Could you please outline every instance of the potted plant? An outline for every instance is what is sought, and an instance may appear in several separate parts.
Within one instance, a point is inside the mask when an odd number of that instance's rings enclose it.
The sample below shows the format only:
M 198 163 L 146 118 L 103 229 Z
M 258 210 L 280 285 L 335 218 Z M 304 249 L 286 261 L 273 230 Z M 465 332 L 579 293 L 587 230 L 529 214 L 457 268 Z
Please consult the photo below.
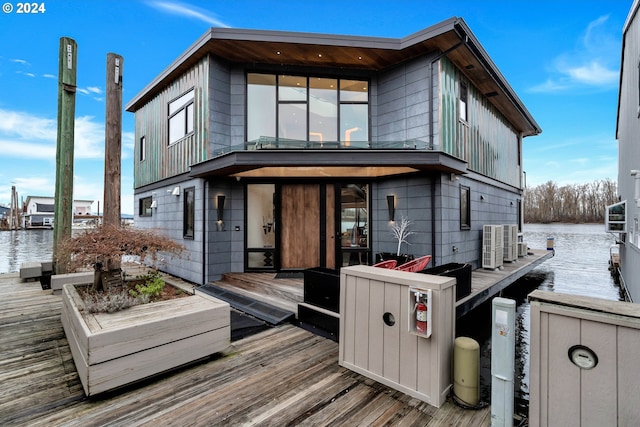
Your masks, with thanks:
M 132 288 L 134 292 L 114 293 L 114 289 L 123 284 L 123 277 L 110 272 L 117 271 L 123 255 L 133 255 L 148 263 L 158 261 L 160 255 L 178 254 L 183 248 L 168 238 L 147 230 L 102 226 L 60 243 L 57 250 L 58 262 L 66 262 L 70 269 L 91 266 L 94 271 L 93 283 L 82 285 L 64 284 L 62 294 L 62 323 L 82 385 L 87 396 L 98 394 L 174 368 L 224 350 L 230 344 L 230 309 L 227 303 L 201 294 L 144 304 L 139 304 L 124 308 L 119 300 L 153 293 L 164 285 L 158 274 L 152 274 Z M 114 297 L 117 310 L 93 310 L 95 304 L 85 298 L 85 294 L 106 295 L 106 306 L 110 307 L 109 300 Z
M 401 254 L 402 243 L 410 244 L 407 239 L 411 235 L 416 233 L 410 230 L 411 226 L 413 222 L 403 215 L 400 221 L 394 221 L 390 223 L 391 233 L 397 242 L 397 248 L 396 253 L 383 252 L 378 254 L 380 259 L 377 259 L 376 262 L 394 259 L 401 265 L 414 259 L 414 256 L 410 254 Z

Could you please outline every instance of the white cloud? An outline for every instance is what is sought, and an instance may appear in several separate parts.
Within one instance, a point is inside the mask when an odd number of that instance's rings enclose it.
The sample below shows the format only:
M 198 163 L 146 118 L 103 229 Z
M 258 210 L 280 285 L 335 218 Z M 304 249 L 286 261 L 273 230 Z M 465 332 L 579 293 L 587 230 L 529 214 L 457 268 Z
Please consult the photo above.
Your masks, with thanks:
M 11 62 L 17 63 L 25 65 L 31 65 L 28 62 L 28 61 L 21 59 L 10 59 L 10 63 Z
M 149 1 L 148 5 L 157 10 L 170 14 L 192 18 L 202 21 L 209 25 L 217 27 L 230 27 L 220 20 L 213 14 L 205 9 L 200 8 L 192 5 L 178 2 L 164 1 Z
M 557 93 L 579 88 L 610 89 L 617 87 L 619 72 L 619 31 L 608 25 L 609 15 L 600 17 L 589 23 L 582 36 L 579 40 L 575 49 L 557 56 L 550 65 L 549 71 L 550 75 L 544 83 L 538 84 L 528 88 L 529 92 Z
M 43 74 L 44 79 L 45 78 L 52 79 L 57 79 L 57 76 L 52 74 Z
M 102 90 L 98 87 L 91 86 L 87 87 L 87 91 L 93 93 L 98 94 L 102 94 Z

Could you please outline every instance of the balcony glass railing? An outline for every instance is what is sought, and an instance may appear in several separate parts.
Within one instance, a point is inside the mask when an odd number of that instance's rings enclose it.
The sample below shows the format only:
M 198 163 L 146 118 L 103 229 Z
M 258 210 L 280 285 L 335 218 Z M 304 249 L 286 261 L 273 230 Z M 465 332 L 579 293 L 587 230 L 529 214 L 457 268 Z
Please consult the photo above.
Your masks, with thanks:
M 229 146 L 217 151 L 217 155 L 223 155 L 230 152 L 243 151 L 266 150 L 433 150 L 433 146 L 429 142 L 417 139 L 400 141 L 308 141 L 262 137 L 256 140 L 249 141 L 242 145 Z

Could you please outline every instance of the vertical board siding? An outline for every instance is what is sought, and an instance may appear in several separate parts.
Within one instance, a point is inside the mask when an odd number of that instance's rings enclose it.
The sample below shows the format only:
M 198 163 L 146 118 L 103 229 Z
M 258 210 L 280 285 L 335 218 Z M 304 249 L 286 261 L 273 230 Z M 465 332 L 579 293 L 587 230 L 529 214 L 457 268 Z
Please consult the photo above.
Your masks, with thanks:
M 188 70 L 141 108 L 135 112 L 135 132 L 134 189 L 173 176 L 187 172 L 191 165 L 207 159 L 207 129 L 208 125 L 207 118 L 208 101 L 206 96 L 208 92 L 209 58 L 205 57 Z M 195 90 L 194 105 L 194 132 L 172 145 L 168 145 L 168 103 L 192 89 Z M 139 160 L 140 140 L 141 136 L 145 136 L 147 153 L 144 161 Z
M 530 416 L 530 425 L 541 426 L 582 426 L 637 425 L 640 414 L 638 399 L 640 392 L 640 372 L 637 368 L 637 356 L 640 352 L 640 318 L 628 308 L 632 304 L 599 300 L 593 298 L 565 295 L 548 297 L 541 291 L 535 291 L 532 295 L 531 313 Z M 597 357 L 597 364 L 591 369 L 582 369 L 572 363 L 569 357 L 569 349 L 575 345 L 582 345 L 592 350 Z
M 468 162 L 469 169 L 508 184 L 518 187 L 520 183 L 519 150 L 519 134 L 512 128 L 504 117 L 462 74 L 452 63 L 443 57 L 439 62 L 440 104 L 440 113 L 441 129 L 439 142 L 443 151 Z M 460 81 L 467 82 L 468 91 L 467 100 L 467 124 L 459 120 L 458 103 L 459 87 Z

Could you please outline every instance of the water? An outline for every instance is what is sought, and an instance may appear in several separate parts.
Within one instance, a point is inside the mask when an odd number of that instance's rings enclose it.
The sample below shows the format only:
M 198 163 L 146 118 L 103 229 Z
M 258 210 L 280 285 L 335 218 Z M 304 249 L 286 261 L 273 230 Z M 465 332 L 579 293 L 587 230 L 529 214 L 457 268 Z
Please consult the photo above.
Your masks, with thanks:
M 578 295 L 582 295 L 616 301 L 623 299 L 620 288 L 613 280 L 608 269 L 610 248 L 615 242 L 615 238 L 604 231 L 604 226 L 599 224 L 526 224 L 524 228 L 524 239 L 530 248 L 543 249 L 547 248 L 547 237 L 554 237 L 555 256 L 543 263 L 502 293 L 502 297 L 514 299 L 517 305 L 516 312 L 516 378 L 514 387 L 518 404 L 525 412 L 529 396 L 529 349 L 530 305 L 526 300 L 527 294 L 536 289 Z M 481 345 L 481 399 L 488 402 L 490 398 L 491 332 L 491 302 L 489 301 L 458 321 L 457 336 L 469 336 L 477 340 Z M 485 325 L 479 329 L 477 325 Z
M 602 224 L 526 224 L 524 228 L 524 239 L 531 248 L 546 249 L 548 237 L 554 237 L 555 256 L 543 263 L 513 286 L 503 292 L 502 297 L 515 299 L 517 304 L 516 328 L 518 333 L 516 353 L 516 395 L 518 400 L 528 401 L 529 329 L 530 307 L 526 300 L 527 294 L 536 289 L 595 297 L 610 300 L 622 300 L 620 288 L 614 283 L 608 270 L 609 249 L 615 242 L 614 237 L 606 233 Z M 36 261 L 51 259 L 53 236 L 53 230 L 0 231 L 0 273 L 18 272 L 21 264 L 26 261 Z M 457 327 L 457 336 L 470 336 L 481 343 L 481 376 L 482 400 L 489 401 L 490 395 L 490 341 L 491 303 L 487 302 L 459 321 Z M 477 325 L 486 325 L 480 329 Z
M 11 272 L 19 272 L 20 266 L 23 262 L 51 260 L 53 247 L 53 230 L 47 229 L 36 229 L 32 230 L 0 231 L 0 274 Z

